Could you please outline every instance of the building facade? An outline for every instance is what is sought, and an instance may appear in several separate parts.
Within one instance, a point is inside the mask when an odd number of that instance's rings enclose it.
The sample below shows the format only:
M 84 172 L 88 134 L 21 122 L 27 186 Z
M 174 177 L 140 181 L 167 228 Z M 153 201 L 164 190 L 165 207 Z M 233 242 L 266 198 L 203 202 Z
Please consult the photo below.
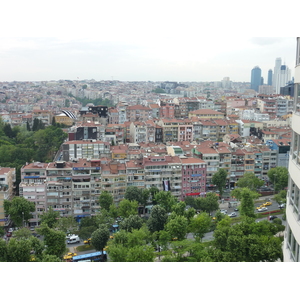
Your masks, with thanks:
M 300 262 L 300 188 L 300 37 L 297 37 L 296 62 L 295 71 L 295 75 L 294 110 L 292 118 L 292 130 L 293 134 L 292 139 L 292 145 L 290 153 L 289 166 L 288 168 L 289 172 L 289 179 L 286 209 L 286 219 L 287 223 L 286 228 L 283 249 L 283 254 L 284 262 Z

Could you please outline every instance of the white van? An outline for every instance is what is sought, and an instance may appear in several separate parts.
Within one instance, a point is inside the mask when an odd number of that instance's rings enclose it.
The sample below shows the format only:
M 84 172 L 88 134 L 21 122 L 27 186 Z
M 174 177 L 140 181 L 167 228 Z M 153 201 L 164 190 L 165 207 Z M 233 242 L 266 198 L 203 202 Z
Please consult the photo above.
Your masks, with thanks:
M 72 237 L 71 235 L 67 241 L 68 244 L 76 243 L 80 243 L 80 239 L 79 236 L 75 235 L 72 235 Z

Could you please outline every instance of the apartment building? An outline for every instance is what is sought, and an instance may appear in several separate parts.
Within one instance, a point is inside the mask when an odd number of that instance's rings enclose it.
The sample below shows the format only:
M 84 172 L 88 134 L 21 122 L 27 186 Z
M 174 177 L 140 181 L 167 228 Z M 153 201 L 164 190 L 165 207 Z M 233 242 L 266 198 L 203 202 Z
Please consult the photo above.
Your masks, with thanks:
M 300 37 L 297 37 L 296 60 L 294 83 L 294 103 L 292 121 L 292 145 L 291 149 L 288 169 L 289 171 L 289 179 L 286 208 L 286 223 L 287 221 L 283 249 L 283 256 L 284 262 L 300 262 L 300 222 L 299 224 L 300 216 L 300 175 L 300 100 Z
M 111 193 L 113 197 L 114 201 L 114 202 L 117 206 L 118 204 L 124 197 L 127 185 L 127 181 L 126 166 L 125 162 L 113 161 L 111 161 L 106 164 L 102 164 L 101 167 L 101 191 L 105 190 Z
M 21 181 L 19 185 L 19 195 L 24 198 L 35 203 L 36 211 L 32 214 L 33 218 L 29 221 L 31 225 L 38 225 L 40 217 L 39 217 L 42 213 L 46 211 L 47 205 L 47 193 L 46 195 L 47 187 L 47 182 L 46 184 L 47 175 L 46 171 L 48 164 L 46 163 L 34 162 L 25 165 L 21 169 Z
M 62 160 L 65 161 L 71 161 L 75 159 L 86 158 L 93 159 L 97 159 L 102 157 L 106 157 L 111 158 L 110 144 L 111 143 L 102 141 L 96 140 L 75 140 L 71 141 L 63 142 L 62 147 Z
M 142 121 L 146 121 L 152 118 L 152 112 L 151 108 L 145 106 L 139 105 L 135 105 L 131 106 L 127 106 L 126 108 L 127 120 L 130 122 Z
M 187 196 L 194 196 L 198 197 L 200 196 L 204 196 L 206 192 L 206 165 L 205 161 L 197 158 L 189 157 L 180 157 L 182 165 L 182 180 L 181 201 Z
M 0 226 L 4 226 L 6 225 L 8 220 L 5 216 L 4 205 L 4 200 L 12 200 L 13 197 L 15 193 L 16 172 L 15 168 L 4 167 L 0 167 Z
M 194 117 L 198 117 L 202 119 L 223 119 L 224 117 L 224 113 L 220 112 L 210 109 L 200 109 L 198 110 L 197 110 L 189 112 L 188 116 L 189 118 Z
M 214 190 L 214 186 L 212 183 L 212 178 L 215 173 L 219 170 L 220 164 L 220 155 L 216 148 L 215 143 L 211 142 L 207 141 L 209 142 L 198 144 L 193 150 L 193 157 L 202 159 L 206 164 L 207 168 L 206 181 L 206 188 L 207 192 L 212 191 Z
M 144 168 L 145 174 L 145 187 L 149 188 L 153 186 L 157 187 L 160 190 L 166 191 L 170 191 L 174 196 L 180 199 L 181 198 L 182 180 L 182 164 L 180 158 L 177 156 L 144 156 L 143 161 Z

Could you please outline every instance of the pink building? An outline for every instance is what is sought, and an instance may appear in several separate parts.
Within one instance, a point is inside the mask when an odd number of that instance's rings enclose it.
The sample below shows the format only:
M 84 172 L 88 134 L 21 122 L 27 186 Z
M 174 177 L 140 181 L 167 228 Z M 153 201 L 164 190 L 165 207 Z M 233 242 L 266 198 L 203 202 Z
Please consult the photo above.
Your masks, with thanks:
M 181 158 L 182 166 L 182 183 L 181 198 L 183 201 L 186 196 L 193 196 L 198 197 L 206 195 L 206 168 L 207 170 L 206 163 L 202 159 L 189 157 L 187 158 Z

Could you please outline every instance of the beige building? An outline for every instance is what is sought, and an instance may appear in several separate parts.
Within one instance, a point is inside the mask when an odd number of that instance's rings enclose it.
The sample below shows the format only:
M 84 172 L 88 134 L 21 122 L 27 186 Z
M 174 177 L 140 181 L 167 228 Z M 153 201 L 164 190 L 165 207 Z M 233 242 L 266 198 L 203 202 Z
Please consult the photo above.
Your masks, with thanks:
M 194 117 L 198 117 L 202 119 L 223 119 L 224 117 L 224 113 L 209 109 L 198 109 L 200 110 L 190 111 L 189 114 L 189 118 Z

